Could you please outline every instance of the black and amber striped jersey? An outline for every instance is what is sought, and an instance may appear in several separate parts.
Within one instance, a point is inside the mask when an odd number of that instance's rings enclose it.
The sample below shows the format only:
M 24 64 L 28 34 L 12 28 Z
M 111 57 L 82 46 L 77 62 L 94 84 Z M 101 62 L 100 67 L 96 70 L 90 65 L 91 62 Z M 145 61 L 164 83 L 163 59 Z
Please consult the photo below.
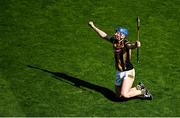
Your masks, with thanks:
M 106 39 L 112 43 L 113 45 L 114 54 L 115 60 L 115 65 L 117 70 L 122 71 L 127 71 L 133 69 L 133 66 L 131 62 L 131 47 L 130 49 L 128 45 L 132 44 L 130 43 L 125 39 L 126 40 L 117 40 L 112 36 L 106 36 L 105 39 Z

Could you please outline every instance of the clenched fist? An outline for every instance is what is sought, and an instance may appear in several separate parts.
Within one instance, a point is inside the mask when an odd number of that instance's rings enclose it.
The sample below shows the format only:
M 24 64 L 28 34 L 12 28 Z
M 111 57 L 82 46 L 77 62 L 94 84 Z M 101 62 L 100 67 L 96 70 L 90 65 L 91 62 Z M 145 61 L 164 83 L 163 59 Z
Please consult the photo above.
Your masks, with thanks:
M 92 27 L 94 27 L 94 25 L 93 21 L 89 21 L 89 25 Z
M 137 48 L 141 47 L 141 45 L 140 41 L 136 41 L 136 44 Z

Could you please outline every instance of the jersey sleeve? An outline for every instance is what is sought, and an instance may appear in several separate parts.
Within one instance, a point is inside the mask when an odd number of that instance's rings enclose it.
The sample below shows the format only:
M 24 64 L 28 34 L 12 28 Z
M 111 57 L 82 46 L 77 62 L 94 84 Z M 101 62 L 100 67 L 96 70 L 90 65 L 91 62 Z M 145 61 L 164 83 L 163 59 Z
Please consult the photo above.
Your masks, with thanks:
M 105 39 L 110 42 L 113 43 L 115 39 L 114 38 L 113 36 L 108 35 L 103 39 Z
M 131 49 L 135 49 L 137 47 L 136 44 L 137 43 L 132 43 L 126 40 L 125 39 L 125 44 L 127 48 Z

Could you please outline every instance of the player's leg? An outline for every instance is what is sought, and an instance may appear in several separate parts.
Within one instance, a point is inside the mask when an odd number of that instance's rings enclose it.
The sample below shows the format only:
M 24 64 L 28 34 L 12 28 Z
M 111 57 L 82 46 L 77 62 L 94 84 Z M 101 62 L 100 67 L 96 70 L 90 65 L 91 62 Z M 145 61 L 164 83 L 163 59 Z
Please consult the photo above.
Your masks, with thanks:
M 142 93 L 142 91 L 141 90 L 137 90 L 137 88 L 135 87 L 132 88 L 133 83 L 135 78 L 135 73 L 134 69 L 131 70 L 126 72 L 126 76 L 123 80 L 121 91 L 121 95 L 126 98 L 128 98 L 141 95 Z
M 121 86 L 119 86 L 115 85 L 115 93 L 116 97 L 119 97 L 117 98 L 121 97 Z
M 123 79 L 122 76 L 124 73 L 120 72 L 117 70 L 116 71 L 115 87 L 115 91 L 116 97 L 121 97 L 121 93 L 122 79 Z
M 141 90 L 137 90 L 136 87 L 132 88 L 131 88 L 133 84 L 133 81 L 135 81 L 130 78 L 127 78 L 123 80 L 123 82 L 121 91 L 121 95 L 126 98 L 128 98 L 141 95 L 142 93 L 142 91 Z

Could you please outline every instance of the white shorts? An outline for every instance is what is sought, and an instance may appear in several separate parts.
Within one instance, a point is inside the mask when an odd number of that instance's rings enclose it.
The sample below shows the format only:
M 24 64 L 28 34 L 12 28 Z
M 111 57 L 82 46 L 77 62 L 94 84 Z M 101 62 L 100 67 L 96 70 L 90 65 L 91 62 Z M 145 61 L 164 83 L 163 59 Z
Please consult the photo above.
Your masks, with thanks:
M 123 80 L 127 78 L 131 78 L 134 79 L 135 75 L 135 70 L 133 69 L 128 71 L 123 71 L 121 72 L 117 70 L 116 69 L 116 74 L 115 85 L 117 86 L 121 86 Z

